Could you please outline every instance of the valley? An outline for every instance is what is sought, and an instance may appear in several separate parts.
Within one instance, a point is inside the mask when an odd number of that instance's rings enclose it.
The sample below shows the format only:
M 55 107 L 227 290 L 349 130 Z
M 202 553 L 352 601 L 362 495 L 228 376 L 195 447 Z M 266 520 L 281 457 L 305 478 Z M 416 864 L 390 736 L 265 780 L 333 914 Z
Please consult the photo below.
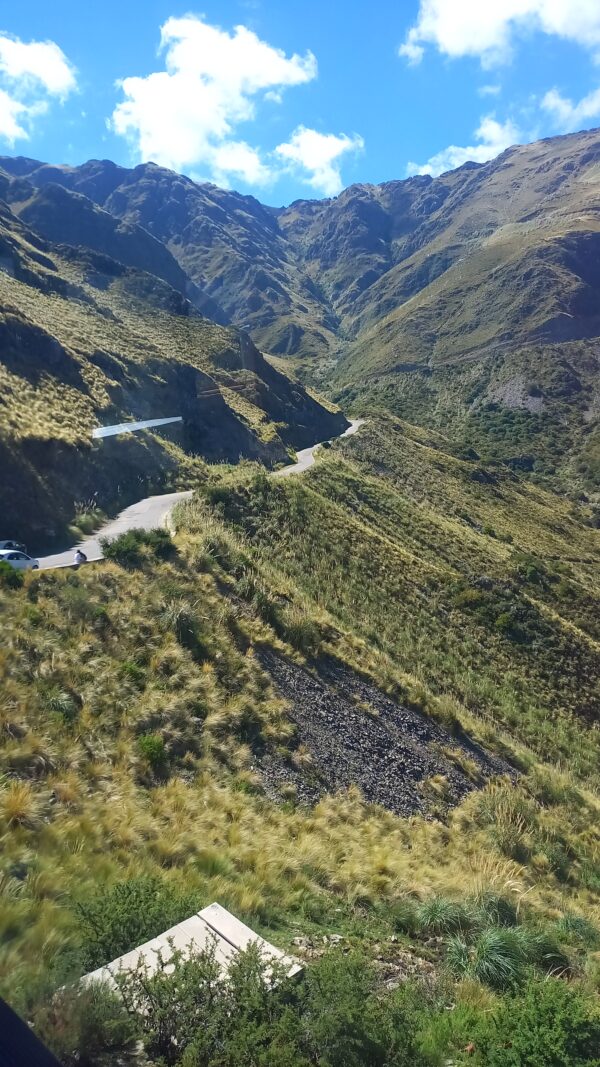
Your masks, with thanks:
M 443 174 L 348 188 L 334 198 L 275 207 L 149 163 L 127 169 L 104 159 L 65 167 L 21 157 L 0 158 L 0 489 L 5 535 L 25 540 L 40 558 L 40 573 L 20 573 L 0 564 L 0 598 L 5 638 L 0 656 L 0 992 L 67 1067 L 136 1064 L 379 1067 L 508 1066 L 513 1031 L 584 1049 L 564 1064 L 591 1064 L 600 1025 L 600 623 L 599 366 L 600 354 L 600 131 L 592 130 L 508 149 L 496 159 Z M 273 977 L 251 953 L 219 984 L 210 954 L 179 959 L 153 983 L 141 973 L 123 980 L 119 993 L 80 986 L 79 979 L 216 901 L 304 967 L 295 985 Z M 94 564 L 70 568 L 77 543 Z

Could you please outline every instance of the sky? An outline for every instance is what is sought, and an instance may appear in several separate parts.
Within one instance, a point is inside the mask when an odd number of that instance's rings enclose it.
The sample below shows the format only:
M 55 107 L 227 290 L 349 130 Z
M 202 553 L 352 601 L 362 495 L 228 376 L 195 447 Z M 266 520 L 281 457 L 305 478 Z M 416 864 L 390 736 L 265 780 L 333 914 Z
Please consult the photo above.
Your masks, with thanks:
M 600 124 L 600 0 L 353 0 L 198 0 L 199 7 L 170 0 L 107 0 L 91 5 L 72 0 L 30 0 L 22 5 L 0 0 L 0 153 L 75 165 L 91 158 L 108 158 L 128 167 L 150 160 L 191 176 L 254 195 L 267 204 L 287 204 L 295 199 L 334 196 L 352 182 L 380 182 L 422 173 L 436 175 L 470 160 L 485 162 L 511 145 Z

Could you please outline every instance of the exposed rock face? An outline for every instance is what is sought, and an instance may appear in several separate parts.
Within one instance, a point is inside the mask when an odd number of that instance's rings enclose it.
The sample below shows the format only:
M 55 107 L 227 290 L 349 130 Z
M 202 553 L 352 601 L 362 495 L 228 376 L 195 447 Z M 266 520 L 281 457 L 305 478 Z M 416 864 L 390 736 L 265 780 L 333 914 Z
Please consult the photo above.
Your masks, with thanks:
M 445 728 L 416 711 L 399 705 L 344 666 L 333 661 L 319 663 L 313 673 L 266 650 L 259 657 L 262 665 L 271 676 L 278 691 L 288 702 L 288 713 L 296 725 L 296 739 L 304 750 L 304 768 L 285 763 L 270 753 L 261 757 L 260 768 L 267 789 L 275 796 L 282 796 L 291 785 L 300 801 L 314 804 L 323 794 L 358 786 L 367 801 L 378 803 L 397 815 L 428 814 L 434 802 L 437 811 L 457 803 L 478 783 L 492 776 L 512 772 L 509 766 L 465 738 L 454 738 Z M 469 759 L 478 770 L 476 782 L 444 752 L 444 748 L 456 751 Z M 429 785 L 433 778 L 442 789 L 437 797 Z

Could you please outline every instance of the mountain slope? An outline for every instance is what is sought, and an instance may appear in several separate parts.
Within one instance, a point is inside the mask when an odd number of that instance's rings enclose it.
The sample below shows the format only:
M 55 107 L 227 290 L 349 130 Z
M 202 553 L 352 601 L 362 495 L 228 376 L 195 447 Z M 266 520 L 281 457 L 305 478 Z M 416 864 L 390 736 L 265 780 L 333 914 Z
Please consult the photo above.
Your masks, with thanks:
M 186 297 L 203 315 L 221 323 L 228 321 L 225 313 L 192 282 L 163 244 L 142 227 L 119 221 L 82 195 L 52 183 L 44 186 L 38 191 L 32 186 L 26 191 L 21 183 L 19 189 L 9 196 L 11 208 L 29 228 L 54 243 L 85 247 L 106 255 L 126 265 L 157 276 Z M 22 199 L 28 190 L 31 195 L 26 199 Z M 19 196 L 18 202 L 11 196 Z
M 240 325 L 248 324 L 262 347 L 275 353 L 297 352 L 301 345 L 307 353 L 324 350 L 333 342 L 336 320 L 322 300 L 315 284 L 297 264 L 272 212 L 252 197 L 222 190 L 210 184 L 201 184 L 150 163 L 128 170 L 106 161 L 91 161 L 81 167 L 51 167 L 34 161 L 4 159 L 0 164 L 18 179 L 43 190 L 52 182 L 84 195 L 127 224 L 140 226 L 166 245 L 194 283 L 223 307 L 230 320 Z
M 2 503 L 13 536 L 38 539 L 60 530 L 81 501 L 93 499 L 102 507 L 115 507 L 145 494 L 144 490 L 201 477 L 203 466 L 195 457 L 236 461 L 241 455 L 261 459 L 268 464 L 287 461 L 288 447 L 309 445 L 345 427 L 344 417 L 325 408 L 265 361 L 247 336 L 205 320 L 181 292 L 156 276 L 81 246 L 50 244 L 30 229 L 5 205 L 0 205 L 0 341 L 0 379 L 2 386 L 0 437 L 3 464 Z M 179 415 L 184 422 L 160 436 L 148 433 L 121 441 L 91 442 L 94 426 Z M 113 242 L 118 240 L 109 215 L 89 238 L 98 244 L 102 226 Z M 125 256 L 137 234 L 124 233 Z M 172 263 L 166 250 L 157 269 Z M 182 271 L 173 261 L 172 267 L 179 282 Z
M 332 390 L 339 401 L 388 410 L 417 422 L 449 429 L 458 441 L 478 448 L 483 456 L 555 480 L 560 486 L 594 492 L 600 484 L 599 379 L 600 311 L 600 132 L 592 130 L 509 149 L 489 164 L 469 164 L 434 179 L 424 175 L 380 185 L 354 185 L 332 200 L 297 202 L 283 209 L 266 208 L 255 199 L 194 182 L 150 163 L 129 170 L 101 160 L 73 168 L 48 166 L 28 159 L 4 160 L 8 193 L 23 216 L 41 214 L 45 198 L 58 200 L 57 184 L 96 203 L 103 221 L 108 215 L 164 244 L 193 284 L 233 322 L 250 327 L 254 341 L 270 354 L 289 357 L 301 378 Z
M 306 477 L 276 480 L 260 470 L 214 466 L 200 492 L 174 515 L 175 538 L 113 546 L 113 562 L 28 577 L 20 589 L 0 580 L 5 639 L 0 669 L 4 698 L 0 711 L 0 928 L 0 993 L 69 1054 L 62 1062 L 123 1059 L 112 1005 L 110 1034 L 76 1015 L 78 977 L 161 933 L 215 899 L 284 950 L 303 955 L 310 987 L 321 955 L 330 977 L 356 947 L 364 954 L 341 998 L 377 964 L 377 1018 L 386 997 L 408 997 L 410 1026 L 418 1003 L 435 1023 L 428 1045 L 432 1056 L 402 1058 L 399 1063 L 473 1062 L 465 1048 L 477 1015 L 519 1003 L 531 968 L 545 977 L 561 966 L 560 989 L 597 995 L 596 952 L 600 895 L 598 676 L 600 637 L 595 609 L 599 575 L 594 534 L 567 500 L 456 455 L 445 438 L 387 418 L 370 420 L 357 435 L 323 451 Z M 181 998 L 191 986 L 197 1011 L 200 987 L 187 970 L 172 992 L 160 988 L 161 1018 L 181 1014 Z M 267 983 L 260 1047 L 271 1051 L 273 989 Z M 302 985 L 287 991 L 283 1034 L 289 1031 L 290 1010 Z M 495 966 L 487 944 L 511 952 Z M 374 1063 L 370 1041 L 358 1063 Z M 464 973 L 464 956 L 481 965 Z M 253 1019 L 264 1000 L 251 997 Z

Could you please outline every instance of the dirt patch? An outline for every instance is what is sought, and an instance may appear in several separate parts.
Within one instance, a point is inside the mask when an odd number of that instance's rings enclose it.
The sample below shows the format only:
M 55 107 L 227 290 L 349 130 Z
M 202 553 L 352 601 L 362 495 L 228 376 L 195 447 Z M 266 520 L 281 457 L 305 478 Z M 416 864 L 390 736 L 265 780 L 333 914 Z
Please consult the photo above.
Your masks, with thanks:
M 334 660 L 321 661 L 314 673 L 272 652 L 263 650 L 257 657 L 289 705 L 289 715 L 296 725 L 296 750 L 287 758 L 271 751 L 263 752 L 257 762 L 267 794 L 277 799 L 293 795 L 302 803 L 315 804 L 323 795 L 357 785 L 367 801 L 381 805 L 397 815 L 436 814 L 459 803 L 465 795 L 491 777 L 515 772 L 505 761 L 487 753 L 465 736 L 457 738 L 441 725 L 417 711 L 399 705 L 367 681 Z

